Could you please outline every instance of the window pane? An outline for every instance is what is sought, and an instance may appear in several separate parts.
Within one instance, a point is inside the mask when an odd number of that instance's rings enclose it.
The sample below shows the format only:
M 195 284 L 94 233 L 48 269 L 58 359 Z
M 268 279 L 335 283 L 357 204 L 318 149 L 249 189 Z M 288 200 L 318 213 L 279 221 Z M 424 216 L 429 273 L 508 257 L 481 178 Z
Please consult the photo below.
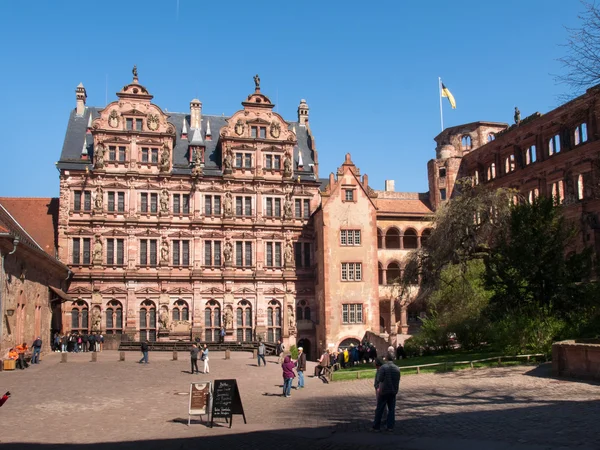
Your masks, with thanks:
M 157 212 L 157 194 L 151 194 L 150 199 L 151 199 L 150 212 L 155 213 Z
M 273 310 L 270 306 L 267 311 L 267 325 L 269 326 L 273 326 Z
M 147 240 L 141 240 L 140 243 L 140 265 L 146 265 L 147 263 Z
M 83 264 L 90 264 L 90 239 L 88 238 L 84 238 L 83 241 Z
M 175 194 L 174 196 L 173 194 L 173 213 L 180 213 L 180 196 L 179 194 Z
M 271 243 L 266 243 L 266 265 L 270 267 L 271 266 L 273 265 L 273 244 Z
M 278 306 L 276 309 L 275 307 L 275 325 L 277 326 L 281 326 L 281 310 Z
M 155 240 L 151 240 L 150 243 L 150 265 L 156 265 L 157 263 L 157 241 Z
M 73 309 L 71 313 L 72 323 L 71 325 L 72 329 L 78 329 L 79 327 L 79 310 L 77 309 Z
M 123 327 L 122 320 L 122 309 L 119 307 L 116 311 L 116 328 L 120 329 Z
M 252 167 L 251 160 L 251 154 L 245 154 L 244 163 L 244 167 L 246 168 L 250 168 Z
M 182 320 L 187 321 L 189 321 L 189 309 L 186 307 L 185 306 L 182 310 Z
M 205 196 L 205 215 L 211 215 L 212 213 L 212 197 L 210 196 Z
M 357 305 L 356 306 L 357 309 L 356 314 L 356 321 L 357 323 L 361 323 L 363 322 L 362 315 L 362 306 L 363 305 L 359 304 Z
M 113 312 L 112 308 L 108 308 L 106 311 L 106 328 L 113 328 Z
M 155 328 L 156 326 L 156 311 L 155 309 L 151 309 L 149 312 L 149 322 L 148 326 L 151 328 Z
M 242 308 L 237 308 L 236 313 L 237 326 L 240 327 L 242 327 L 243 323 L 243 312 Z
M 108 192 L 107 197 L 107 208 L 109 212 L 113 212 L 115 209 L 115 193 L 113 192 Z
M 238 328 L 236 334 L 236 338 L 238 342 L 242 342 L 243 340 L 243 330 L 242 328 Z
M 304 312 L 304 316 L 305 320 L 310 320 L 311 318 L 311 312 L 309 307 L 305 307 Z
M 241 242 L 236 242 L 236 265 L 238 266 L 242 266 L 243 264 L 243 243 Z
M 205 341 L 210 342 L 212 342 L 212 330 L 210 329 L 206 329 L 205 332 Z
M 274 214 L 276 217 L 280 217 L 281 215 L 281 199 L 277 198 L 275 198 L 274 201 L 275 203 Z
M 74 238 L 73 241 L 73 245 L 72 260 L 73 264 L 80 264 L 80 239 L 78 238 Z
M 219 241 L 214 241 L 214 265 L 217 266 L 221 266 L 221 242 Z
M 250 216 L 252 215 L 252 204 L 251 197 L 245 197 L 245 215 Z
M 146 328 L 147 324 L 147 322 L 146 309 L 141 309 L 139 313 L 140 323 L 140 328 Z
M 301 201 L 300 199 L 296 199 L 295 202 L 295 217 L 299 218 L 302 216 L 301 205 Z
M 124 212 L 124 209 L 125 195 L 123 192 L 119 192 L 118 195 L 118 212 Z
M 249 307 L 245 309 L 245 326 L 250 327 L 252 326 L 252 316 L 251 307 L 250 309 Z
M 180 241 L 174 239 L 172 247 L 173 257 L 173 265 L 179 265 L 180 263 Z
M 304 218 L 309 218 L 310 216 L 310 200 L 305 199 L 304 201 L 303 199 L 304 206 L 303 210 L 304 216 Z
M 187 241 L 182 241 L 182 264 L 185 266 L 189 266 L 189 241 L 185 240 Z
M 211 327 L 211 310 L 210 308 L 206 308 L 205 311 L 205 327 Z
M 205 241 L 205 265 L 207 266 L 211 266 L 212 264 L 212 242 L 210 241 Z
M 214 326 L 217 327 L 221 327 L 221 318 L 220 307 L 219 309 L 218 307 L 214 309 Z
M 275 265 L 276 267 L 280 267 L 283 265 L 282 264 L 281 243 L 275 243 Z
M 174 308 L 172 312 L 173 321 L 179 321 L 180 319 L 180 312 L 178 308 Z
M 189 214 L 190 201 L 190 197 L 188 194 L 184 194 L 182 195 L 183 199 L 183 213 L 185 214 Z
M 245 245 L 245 265 L 249 267 L 252 266 L 252 243 L 250 242 L 246 242 Z
M 118 239 L 117 242 L 117 264 L 122 265 L 124 264 L 124 240 L 122 239 Z
M 311 260 L 310 243 L 304 243 L 304 267 L 307 268 L 311 266 Z
M 114 264 L 114 240 L 110 239 L 108 239 L 106 243 L 107 243 L 107 259 L 106 263 L 109 265 Z
M 252 329 L 246 329 L 246 337 L 245 341 L 248 342 L 252 341 Z
M 270 343 L 274 343 L 275 342 L 274 337 L 274 332 L 272 328 L 268 329 L 267 337 L 267 341 Z
M 221 197 L 219 196 L 215 196 L 214 199 L 214 214 L 218 215 L 221 214 Z
M 345 304 L 343 305 L 342 318 L 342 322 L 344 323 L 348 323 L 348 314 L 349 316 L 348 307 L 350 305 Z
M 242 197 L 236 197 L 236 215 L 241 216 L 243 213 L 243 201 Z

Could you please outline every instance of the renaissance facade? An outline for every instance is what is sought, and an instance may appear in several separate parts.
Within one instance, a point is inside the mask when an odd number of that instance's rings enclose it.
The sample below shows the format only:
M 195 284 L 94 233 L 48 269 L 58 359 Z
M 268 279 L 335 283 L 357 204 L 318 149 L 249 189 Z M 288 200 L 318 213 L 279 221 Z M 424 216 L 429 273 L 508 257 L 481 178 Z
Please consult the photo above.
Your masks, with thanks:
M 297 343 L 311 353 L 362 339 L 367 331 L 388 336 L 408 330 L 407 304 L 396 309 L 389 305 L 393 295 L 379 292 L 386 268 L 389 280 L 397 282 L 405 252 L 417 245 L 430 213 L 425 195 L 373 191 L 348 156 L 336 175 L 320 181 L 317 148 L 309 124 L 309 107 L 303 99 L 299 104 L 297 121 L 287 121 L 273 110 L 274 104 L 261 91 L 259 76 L 254 77 L 255 89 L 242 103 L 242 108 L 229 117 L 203 115 L 201 101 L 191 100 L 189 113 L 167 113 L 151 101 L 153 97 L 139 81 L 135 68 L 133 81 L 116 94 L 119 99 L 102 108 L 86 106 L 86 91 L 81 83 L 76 90 L 76 107 L 71 114 L 58 167 L 60 174 L 60 195 L 58 225 L 58 256 L 74 271 L 68 294 L 77 300 L 66 306 L 67 330 L 122 335 L 132 339 L 167 340 L 196 338 L 217 342 L 222 325 L 226 329 L 226 341 L 282 340 L 288 346 Z M 378 215 L 383 215 L 383 227 L 377 228 Z M 398 226 L 405 210 L 407 222 Z

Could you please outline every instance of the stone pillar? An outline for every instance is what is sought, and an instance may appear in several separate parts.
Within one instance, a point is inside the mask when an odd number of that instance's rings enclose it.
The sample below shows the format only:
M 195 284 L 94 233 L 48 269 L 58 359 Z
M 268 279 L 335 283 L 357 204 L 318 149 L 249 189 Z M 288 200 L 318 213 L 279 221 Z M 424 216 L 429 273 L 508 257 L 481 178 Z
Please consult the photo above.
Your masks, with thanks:
M 97 357 L 98 353 L 96 352 L 92 352 L 91 355 L 91 362 L 97 362 Z
M 120 351 L 119 357 L 119 361 L 125 361 L 125 353 L 124 351 Z
M 61 361 L 59 362 L 63 363 L 66 363 L 67 361 L 67 355 L 69 355 L 65 352 L 61 353 Z
M 401 308 L 401 318 L 400 322 L 401 328 L 401 333 L 403 334 L 407 334 L 408 332 L 407 310 L 407 305 L 403 305 Z

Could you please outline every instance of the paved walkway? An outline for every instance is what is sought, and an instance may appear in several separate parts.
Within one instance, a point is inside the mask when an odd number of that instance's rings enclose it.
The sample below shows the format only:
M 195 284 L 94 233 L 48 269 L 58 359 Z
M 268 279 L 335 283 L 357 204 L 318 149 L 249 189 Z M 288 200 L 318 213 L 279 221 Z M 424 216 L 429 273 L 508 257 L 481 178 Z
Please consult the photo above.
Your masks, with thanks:
M 446 449 L 536 450 L 565 448 L 600 449 L 600 384 L 551 379 L 547 367 L 532 366 L 461 371 L 455 373 L 406 376 L 402 378 L 396 430 L 393 434 L 374 434 L 369 432 L 375 403 L 372 379 L 324 384 L 317 378 L 307 378 L 305 390 L 292 390 L 292 398 L 281 397 L 281 371 L 274 358 L 268 358 L 268 366 L 259 368 L 249 353 L 232 353 L 232 359 L 224 360 L 224 353 L 211 353 L 210 375 L 190 375 L 188 354 L 179 353 L 179 361 L 171 361 L 172 353 L 151 353 L 149 365 L 137 365 L 138 353 L 127 353 L 127 362 L 118 362 L 118 352 L 109 351 L 98 354 L 98 362 L 90 363 L 90 354 L 68 354 L 68 363 L 62 365 L 59 354 L 47 355 L 41 364 L 22 371 L 0 372 L 0 392 L 10 390 L 13 396 L 0 410 L 0 448 L 45 450 L 83 448 L 91 450 L 124 449 L 185 449 L 208 445 L 239 449 L 346 448 L 368 449 L 395 448 L 419 450 Z M 187 428 L 188 391 L 190 381 L 237 378 L 248 423 L 244 425 L 241 416 L 234 416 L 233 427 L 221 426 L 210 429 L 197 420 Z M 314 364 L 310 363 L 308 373 L 312 373 Z

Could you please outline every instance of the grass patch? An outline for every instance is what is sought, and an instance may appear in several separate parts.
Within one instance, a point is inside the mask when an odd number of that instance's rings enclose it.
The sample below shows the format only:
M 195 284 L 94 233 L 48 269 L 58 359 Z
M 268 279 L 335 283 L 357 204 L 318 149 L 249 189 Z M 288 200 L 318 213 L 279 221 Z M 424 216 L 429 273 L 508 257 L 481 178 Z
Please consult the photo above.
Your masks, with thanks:
M 435 355 L 411 358 L 394 362 L 401 368 L 401 375 L 413 375 L 418 373 L 416 368 L 406 369 L 402 370 L 402 367 L 439 363 L 447 363 L 444 365 L 429 367 L 421 367 L 419 373 L 444 373 L 454 371 L 469 369 L 471 368 L 470 364 L 455 364 L 459 361 L 468 361 L 501 356 L 500 354 L 492 352 L 453 352 L 440 355 Z M 367 378 L 373 379 L 375 375 L 376 371 L 372 364 L 361 364 L 361 365 L 346 369 L 342 369 L 333 373 L 332 381 L 338 381 L 362 379 Z M 503 358 L 501 364 L 496 360 L 476 362 L 473 363 L 473 368 L 483 368 L 535 364 L 542 361 L 546 361 L 546 357 L 531 357 L 529 362 L 526 358 L 509 357 Z

